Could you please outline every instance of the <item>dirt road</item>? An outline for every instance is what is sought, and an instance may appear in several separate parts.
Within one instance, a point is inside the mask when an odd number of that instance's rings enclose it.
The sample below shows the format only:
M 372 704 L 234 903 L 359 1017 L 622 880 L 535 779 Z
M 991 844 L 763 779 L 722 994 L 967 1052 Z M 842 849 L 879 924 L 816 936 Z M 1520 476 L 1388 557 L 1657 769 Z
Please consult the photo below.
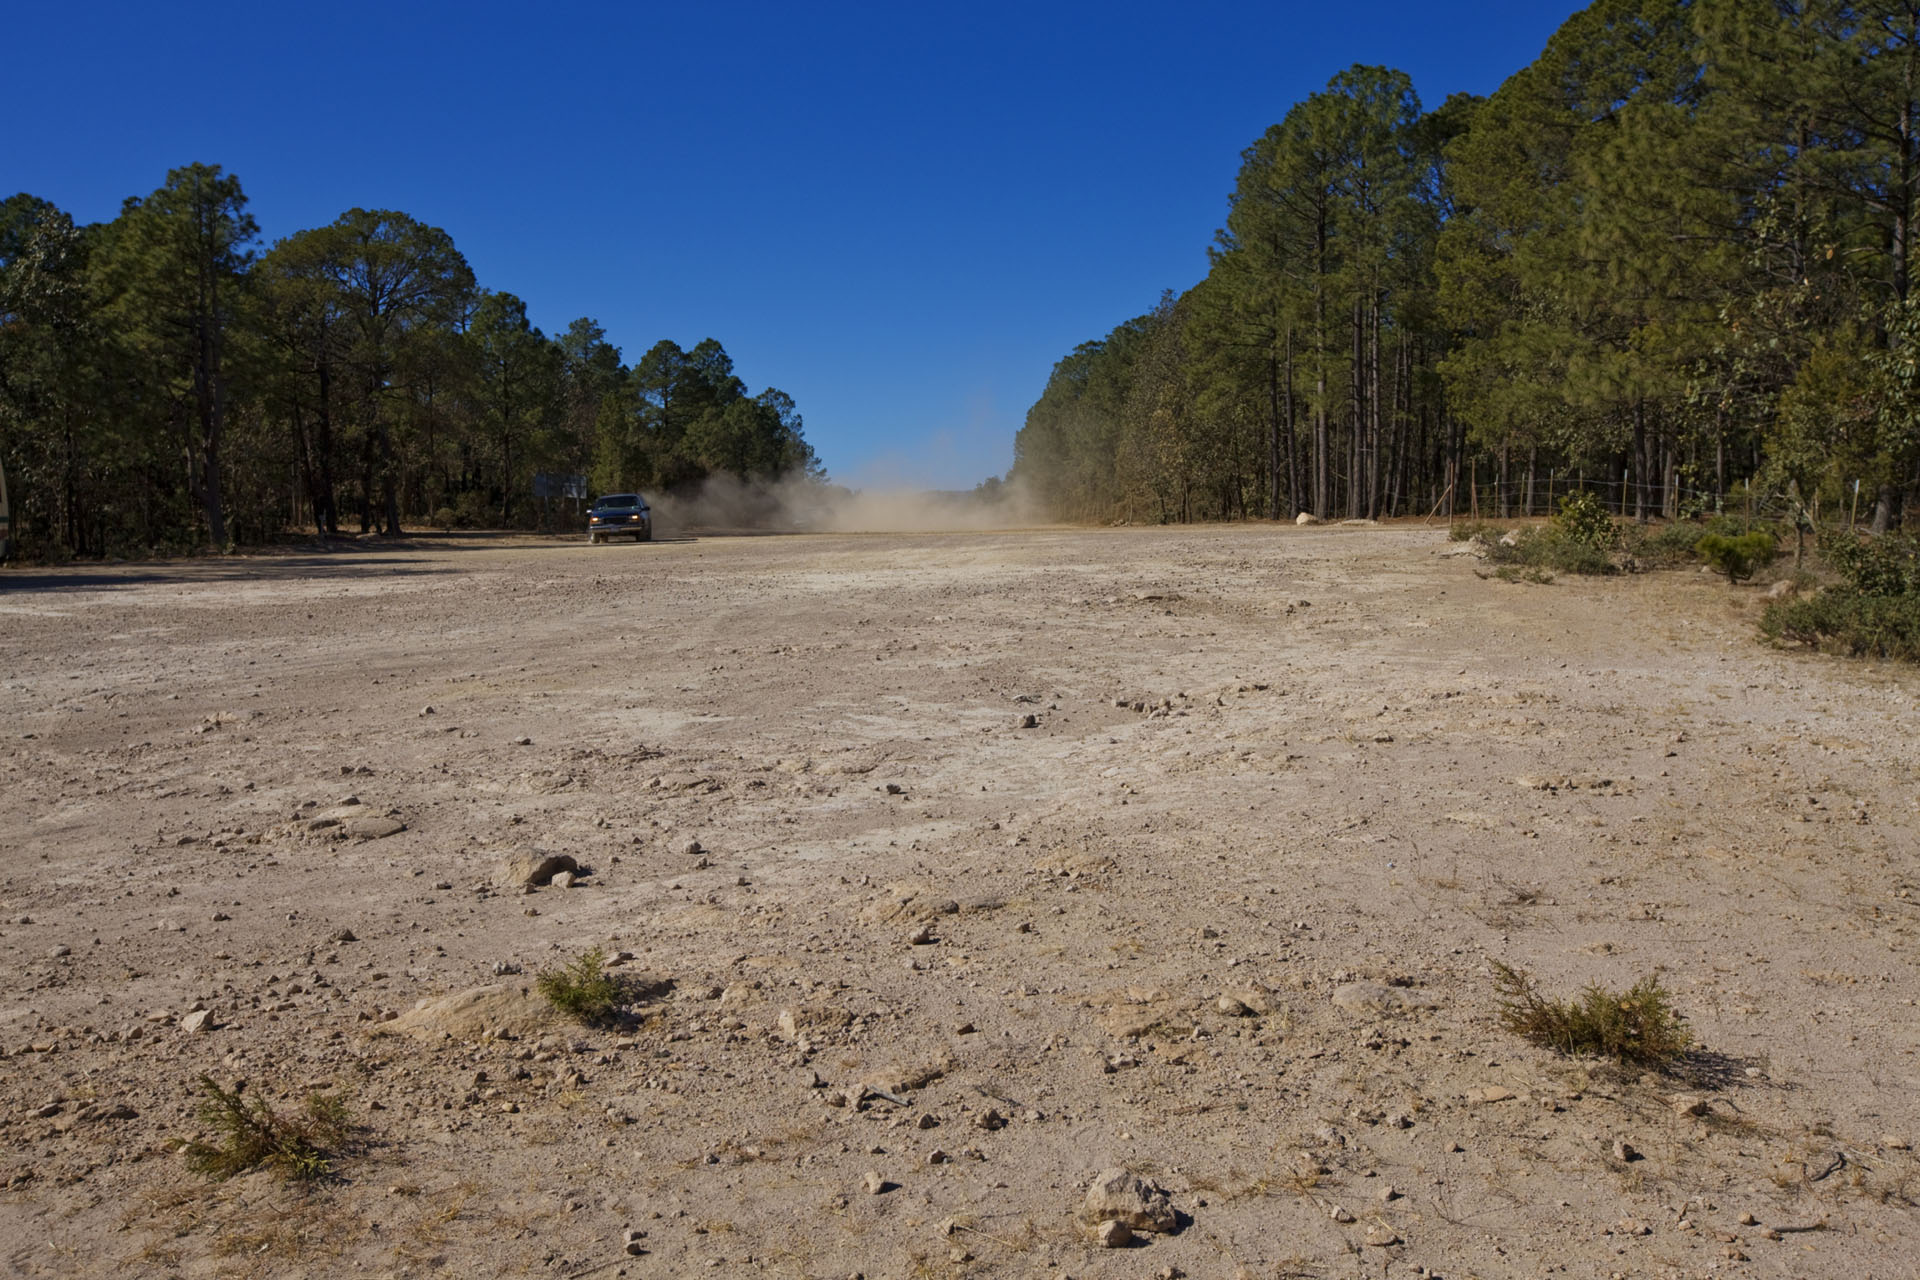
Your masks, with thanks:
M 0 1259 L 9 1275 L 1167 1276 L 1920 1275 L 1913 1140 L 1919 1140 L 1915 674 L 1770 651 L 1753 640 L 1754 592 L 1688 573 L 1523 586 L 1482 579 L 1437 531 L 1207 528 L 692 540 L 610 548 L 503 538 L 247 560 L 0 574 L 0 1164 Z M 1554 993 L 1663 973 L 1702 1048 L 1679 1079 L 1556 1058 L 1499 1030 L 1489 960 L 1524 966 Z M 211 1185 L 187 1174 L 174 1140 L 194 1135 L 201 1072 L 293 1111 L 316 1088 L 345 1094 L 362 1138 L 317 1191 L 289 1190 L 264 1173 Z M 542 1021 L 532 976 L 597 944 L 623 960 L 635 1014 L 604 1030 Z M 1073 1221 L 1093 1174 L 1125 1165 L 1171 1192 L 1180 1230 L 1102 1250 Z M 505 867 L 535 850 L 575 857 L 581 881 L 522 892 Z M 477 1003 L 415 1007 L 478 986 Z

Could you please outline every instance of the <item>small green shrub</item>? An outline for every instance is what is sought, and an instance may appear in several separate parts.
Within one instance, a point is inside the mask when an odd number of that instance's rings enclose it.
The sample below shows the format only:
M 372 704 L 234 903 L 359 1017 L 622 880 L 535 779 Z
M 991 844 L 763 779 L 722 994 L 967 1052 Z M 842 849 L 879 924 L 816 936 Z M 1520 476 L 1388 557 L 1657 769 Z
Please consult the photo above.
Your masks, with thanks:
M 431 522 L 434 527 L 444 532 L 449 531 L 455 527 L 460 519 L 452 507 L 443 505 L 436 509 L 431 518 Z
M 1734 536 L 1710 533 L 1699 540 L 1696 549 L 1715 569 L 1725 574 L 1731 584 L 1750 579 L 1757 570 L 1771 563 L 1779 553 L 1777 543 L 1770 533 L 1757 531 Z
M 1476 536 L 1492 542 L 1504 531 L 1501 527 L 1482 520 L 1461 520 L 1449 525 L 1449 540 L 1459 542 L 1469 541 Z
M 1542 996 L 1527 973 L 1494 961 L 1495 985 L 1500 998 L 1499 1016 L 1503 1027 L 1536 1045 L 1567 1055 L 1587 1054 L 1605 1056 L 1627 1065 L 1664 1069 L 1683 1056 L 1694 1042 L 1670 1004 L 1670 995 L 1656 977 L 1645 978 L 1623 993 L 1610 992 L 1595 984 L 1587 986 L 1577 1000 L 1557 1001 Z
M 349 1142 L 354 1131 L 341 1098 L 316 1092 L 305 1099 L 300 1114 L 290 1117 L 274 1112 L 257 1093 L 250 1101 L 243 1096 L 244 1083 L 223 1090 L 210 1076 L 202 1074 L 198 1081 L 207 1098 L 198 1114 L 217 1133 L 214 1142 L 190 1141 L 182 1148 L 190 1171 L 220 1181 L 263 1166 L 292 1181 L 314 1181 L 331 1175 L 337 1152 Z
M 1582 546 L 1603 551 L 1610 550 L 1618 541 L 1617 527 L 1600 497 L 1592 491 L 1580 490 L 1563 496 L 1560 503 L 1560 510 L 1553 518 L 1554 528 L 1566 538 Z
M 1500 580 L 1515 583 L 1522 582 L 1541 585 L 1551 584 L 1554 580 L 1553 573 L 1537 567 L 1523 567 L 1512 565 L 1502 565 L 1495 570 L 1494 577 Z
M 601 947 L 593 947 L 559 969 L 543 971 L 536 978 L 537 989 L 556 1009 L 579 1021 L 592 1025 L 609 1023 L 616 1018 L 623 1003 L 624 992 L 620 981 L 604 972 L 606 953 Z

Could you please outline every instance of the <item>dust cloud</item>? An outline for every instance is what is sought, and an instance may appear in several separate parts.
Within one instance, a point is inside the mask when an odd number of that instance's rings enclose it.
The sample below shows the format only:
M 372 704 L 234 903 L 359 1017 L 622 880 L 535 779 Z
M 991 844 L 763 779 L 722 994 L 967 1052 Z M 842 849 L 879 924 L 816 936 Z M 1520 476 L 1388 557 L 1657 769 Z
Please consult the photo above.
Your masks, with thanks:
M 804 478 L 772 483 L 740 480 L 723 476 L 710 478 L 691 494 L 664 494 L 653 501 L 656 535 L 669 537 L 679 533 L 786 533 L 795 532 L 884 533 L 974 531 L 1028 527 L 1048 521 L 1024 488 L 994 480 L 968 491 L 894 489 L 858 490 Z

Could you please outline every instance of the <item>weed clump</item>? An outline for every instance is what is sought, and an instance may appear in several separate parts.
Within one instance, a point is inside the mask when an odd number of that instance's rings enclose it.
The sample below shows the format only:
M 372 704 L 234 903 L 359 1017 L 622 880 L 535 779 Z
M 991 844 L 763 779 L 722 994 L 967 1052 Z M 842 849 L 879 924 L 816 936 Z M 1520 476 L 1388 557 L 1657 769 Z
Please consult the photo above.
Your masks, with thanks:
M 1620 994 L 1590 983 L 1575 1000 L 1559 1001 L 1542 996 L 1528 974 L 1504 963 L 1494 962 L 1495 985 L 1500 997 L 1500 1021 L 1506 1029 L 1539 1046 L 1567 1055 L 1585 1054 L 1609 1057 L 1625 1065 L 1661 1069 L 1671 1066 L 1692 1046 L 1692 1039 L 1671 1004 L 1670 995 L 1655 976 L 1644 979 Z
M 592 1025 L 604 1024 L 615 1020 L 623 1002 L 624 992 L 620 981 L 604 972 L 606 954 L 603 948 L 593 947 L 559 969 L 542 971 L 536 978 L 536 987 L 554 1008 L 578 1021 Z
M 257 1094 L 250 1099 L 243 1096 L 244 1083 L 225 1090 L 209 1075 L 202 1074 L 198 1081 L 206 1096 L 199 1117 L 216 1132 L 213 1142 L 189 1141 L 183 1149 L 188 1169 L 205 1177 L 221 1181 L 263 1166 L 292 1181 L 315 1181 L 331 1176 L 336 1155 L 351 1140 L 353 1127 L 341 1098 L 316 1092 L 305 1099 L 299 1114 L 288 1116 L 277 1113 Z

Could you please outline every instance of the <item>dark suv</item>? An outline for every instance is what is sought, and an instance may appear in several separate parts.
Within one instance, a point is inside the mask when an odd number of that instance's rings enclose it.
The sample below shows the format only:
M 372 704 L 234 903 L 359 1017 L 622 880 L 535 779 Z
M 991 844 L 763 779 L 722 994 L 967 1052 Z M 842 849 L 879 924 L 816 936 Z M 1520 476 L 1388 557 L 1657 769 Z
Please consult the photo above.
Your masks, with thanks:
M 593 503 L 588 516 L 588 540 L 591 545 L 611 536 L 631 536 L 637 541 L 649 541 L 652 535 L 650 509 L 643 497 L 634 493 L 604 494 Z

